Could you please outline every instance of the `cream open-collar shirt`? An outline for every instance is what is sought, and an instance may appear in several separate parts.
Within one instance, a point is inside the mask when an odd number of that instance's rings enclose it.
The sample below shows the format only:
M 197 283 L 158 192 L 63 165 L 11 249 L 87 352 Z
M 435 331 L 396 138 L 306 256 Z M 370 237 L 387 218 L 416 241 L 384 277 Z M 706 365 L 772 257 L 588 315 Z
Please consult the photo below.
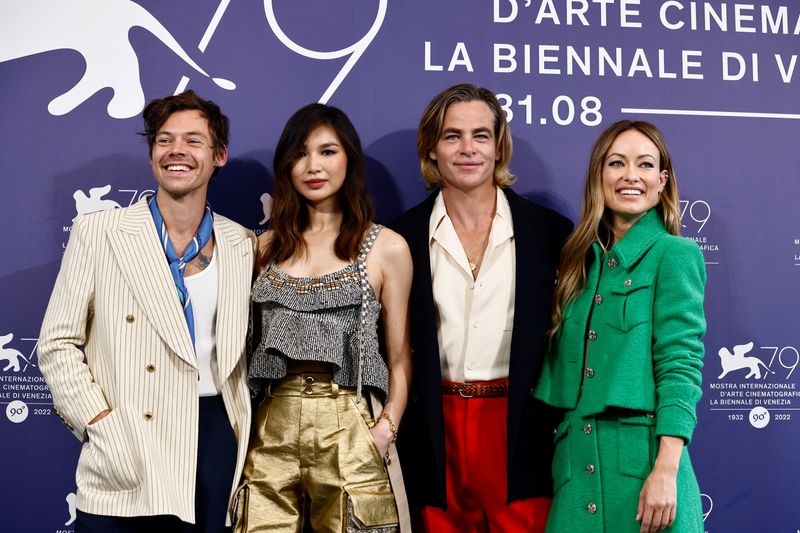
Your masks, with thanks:
M 515 276 L 515 254 L 513 225 L 510 208 L 504 193 L 496 187 L 496 210 L 478 277 L 473 279 L 466 254 L 448 214 L 441 191 L 437 197 L 430 217 L 429 238 L 433 295 L 437 320 L 437 330 L 442 378 L 449 381 L 462 382 L 489 381 L 508 377 L 514 308 Z

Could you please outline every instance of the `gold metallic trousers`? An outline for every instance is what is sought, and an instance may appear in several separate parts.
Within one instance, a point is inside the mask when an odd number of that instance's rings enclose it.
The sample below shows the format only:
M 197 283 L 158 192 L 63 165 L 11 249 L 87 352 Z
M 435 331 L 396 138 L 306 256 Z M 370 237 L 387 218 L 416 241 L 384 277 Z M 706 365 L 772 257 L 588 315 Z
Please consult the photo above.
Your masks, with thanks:
M 248 454 L 243 473 L 244 479 L 236 497 L 235 532 L 276 532 L 299 533 L 307 520 L 315 532 L 360 532 L 393 533 L 397 531 L 398 516 L 395 501 L 383 460 L 369 430 L 374 422 L 364 398 L 357 404 L 354 390 L 342 388 L 332 381 L 330 374 L 292 374 L 273 383 L 255 415 Z

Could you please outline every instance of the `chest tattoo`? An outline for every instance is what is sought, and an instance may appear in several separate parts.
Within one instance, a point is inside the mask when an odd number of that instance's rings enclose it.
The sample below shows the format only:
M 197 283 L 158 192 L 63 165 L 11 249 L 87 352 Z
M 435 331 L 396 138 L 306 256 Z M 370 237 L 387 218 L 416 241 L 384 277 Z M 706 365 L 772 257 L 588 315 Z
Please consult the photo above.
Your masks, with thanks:
M 191 261 L 197 269 L 201 271 L 205 269 L 210 264 L 211 258 L 207 256 L 200 251 L 195 258 Z

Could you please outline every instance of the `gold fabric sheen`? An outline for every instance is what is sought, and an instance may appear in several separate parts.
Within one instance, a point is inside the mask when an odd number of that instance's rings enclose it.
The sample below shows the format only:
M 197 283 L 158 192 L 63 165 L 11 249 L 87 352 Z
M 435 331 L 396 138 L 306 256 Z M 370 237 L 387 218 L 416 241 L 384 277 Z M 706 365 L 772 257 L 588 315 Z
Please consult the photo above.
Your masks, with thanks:
M 255 416 L 250 445 L 244 469 L 244 483 L 237 494 L 236 511 L 236 533 L 275 532 L 298 533 L 307 518 L 315 532 L 348 532 L 394 533 L 398 531 L 398 513 L 383 459 L 369 431 L 373 421 L 365 398 L 357 403 L 354 389 L 339 388 L 332 380 L 330 374 L 294 374 L 273 383 Z

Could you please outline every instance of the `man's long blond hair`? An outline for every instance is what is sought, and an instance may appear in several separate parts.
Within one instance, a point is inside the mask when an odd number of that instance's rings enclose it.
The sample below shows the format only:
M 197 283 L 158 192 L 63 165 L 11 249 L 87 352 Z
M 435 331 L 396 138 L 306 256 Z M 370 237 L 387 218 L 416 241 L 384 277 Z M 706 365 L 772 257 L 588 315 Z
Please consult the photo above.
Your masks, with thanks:
M 495 164 L 493 178 L 496 185 L 503 188 L 512 184 L 515 179 L 509 168 L 512 151 L 512 139 L 505 115 L 495 94 L 488 89 L 468 84 L 459 84 L 446 89 L 433 98 L 424 111 L 420 120 L 417 135 L 417 150 L 422 174 L 429 190 L 442 182 L 437 161 L 433 160 L 430 155 L 439 141 L 443 128 L 446 111 L 453 103 L 479 101 L 488 106 L 494 117 L 495 150 L 499 157 Z

